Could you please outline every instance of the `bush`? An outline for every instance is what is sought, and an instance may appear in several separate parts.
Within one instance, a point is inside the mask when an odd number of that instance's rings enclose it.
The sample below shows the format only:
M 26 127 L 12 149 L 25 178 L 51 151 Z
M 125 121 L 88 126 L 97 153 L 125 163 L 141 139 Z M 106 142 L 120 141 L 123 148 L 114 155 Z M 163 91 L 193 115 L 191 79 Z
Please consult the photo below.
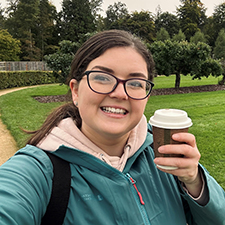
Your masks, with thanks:
M 59 81 L 54 77 L 52 72 L 32 71 L 27 71 L 21 72 L 15 71 L 17 72 L 0 72 L 0 90 L 3 89 L 16 87 L 29 86 L 43 84 L 47 84 L 56 83 Z
M 64 40 L 59 43 L 59 45 L 60 47 L 56 53 L 48 55 L 47 54 L 44 58 L 47 63 L 48 67 L 49 67 L 53 70 L 54 74 L 61 83 L 66 83 L 66 80 L 68 76 L 70 69 L 71 63 L 73 59 L 74 55 L 78 49 L 80 45 L 79 43 L 70 41 L 68 40 Z

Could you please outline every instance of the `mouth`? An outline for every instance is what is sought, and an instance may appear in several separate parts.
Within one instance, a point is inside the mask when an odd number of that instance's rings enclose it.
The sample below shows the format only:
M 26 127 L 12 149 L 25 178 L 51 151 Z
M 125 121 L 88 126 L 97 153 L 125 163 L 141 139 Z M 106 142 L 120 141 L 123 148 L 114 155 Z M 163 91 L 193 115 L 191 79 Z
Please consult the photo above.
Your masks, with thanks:
M 109 107 L 101 107 L 101 110 L 107 113 L 110 113 L 117 114 L 125 115 L 129 112 L 127 110 L 119 108 Z

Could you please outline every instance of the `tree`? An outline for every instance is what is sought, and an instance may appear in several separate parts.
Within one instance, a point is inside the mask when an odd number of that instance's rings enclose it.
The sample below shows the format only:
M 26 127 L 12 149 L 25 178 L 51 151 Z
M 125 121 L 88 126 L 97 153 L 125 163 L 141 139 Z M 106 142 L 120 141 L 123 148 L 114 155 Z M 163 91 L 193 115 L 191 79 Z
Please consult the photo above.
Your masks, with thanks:
M 202 79 L 200 78 L 204 76 L 207 77 L 210 75 L 217 77 L 221 75 L 223 73 L 223 69 L 221 64 L 219 60 L 211 59 L 213 58 L 209 58 L 207 59 L 201 63 L 200 67 L 193 78 L 194 80 L 195 78 Z
M 56 14 L 57 14 L 55 6 L 51 5 L 48 0 L 40 0 L 39 8 L 39 12 L 36 26 L 35 35 L 36 46 L 40 49 L 41 56 L 41 60 L 43 60 L 43 56 L 46 54 L 49 54 L 53 52 L 55 48 L 55 45 L 58 45 L 57 38 L 55 39 L 54 35 L 53 35 L 55 31 L 55 27 L 54 23 L 56 18 Z
M 162 27 L 160 30 L 160 31 L 157 32 L 156 37 L 157 41 L 164 41 L 170 39 L 170 36 L 166 29 Z
M 197 31 L 194 36 L 190 38 L 190 42 L 192 42 L 196 44 L 199 42 L 207 43 L 207 41 L 204 34 L 200 31 Z
M 217 36 L 218 38 L 218 35 L 221 30 L 221 29 L 225 28 L 225 2 L 221 4 L 217 6 L 216 6 L 214 11 L 212 21 L 213 19 L 213 27 L 210 28 L 212 28 L 214 32 L 213 35 L 214 41 L 215 43 Z
M 194 43 L 190 43 L 189 50 L 189 61 L 188 66 L 192 68 L 190 73 L 192 77 L 192 79 L 201 79 L 201 77 L 208 77 L 209 75 L 216 76 L 220 76 L 222 71 L 221 68 L 220 62 L 211 58 L 211 51 L 212 51 L 210 46 L 202 42 L 200 42 L 196 44 Z
M 168 12 L 160 13 L 160 11 L 156 17 L 155 22 L 155 26 L 156 32 L 160 31 L 161 28 L 165 28 L 169 34 L 171 38 L 173 36 L 179 31 L 179 22 L 177 16 L 172 14 Z
M 89 0 L 63 0 L 62 5 L 62 9 L 59 14 L 61 19 L 59 22 L 61 40 L 69 40 L 73 42 L 79 42 L 83 35 L 87 34 L 86 33 L 95 31 L 95 22 L 94 24 L 95 19 L 93 15 L 92 16 L 91 6 L 89 2 Z
M 8 30 L 0 30 L 0 61 L 18 61 L 19 59 L 18 55 L 20 52 L 20 41 L 13 38 L 7 31 Z
M 148 46 L 153 55 L 154 60 L 156 64 L 156 69 L 159 75 L 164 75 L 168 76 L 172 74 L 176 75 L 175 87 L 177 90 L 180 86 L 180 76 L 181 74 L 185 75 L 190 74 L 194 79 L 198 78 L 199 79 L 203 76 L 207 77 L 213 72 L 214 77 L 221 74 L 220 65 L 217 61 L 213 60 L 210 56 L 211 50 L 210 46 L 204 43 L 199 43 L 197 44 L 193 43 L 189 43 L 185 41 L 183 42 L 177 42 L 166 40 L 165 42 L 157 41 Z M 211 68 L 215 68 L 217 65 L 217 70 L 215 71 Z
M 186 36 L 185 35 L 182 31 L 181 28 L 178 33 L 179 34 L 175 34 L 172 38 L 173 41 L 181 42 L 186 40 Z
M 147 11 L 143 11 L 139 12 L 136 11 L 131 14 L 127 14 L 126 16 L 119 19 L 115 22 L 114 23 L 114 29 L 120 29 L 128 31 L 134 34 L 143 39 L 143 41 L 150 42 L 150 43 L 154 41 L 155 37 L 155 30 L 154 21 L 153 17 L 151 13 Z
M 9 7 L 7 8 L 8 16 L 7 21 L 6 19 L 5 25 L 9 32 L 15 38 L 20 40 L 21 44 L 21 51 L 20 58 L 23 60 L 39 60 L 40 58 L 40 49 L 37 48 L 35 44 L 35 32 L 37 21 L 39 10 L 38 6 L 39 4 L 39 0 L 10 0 L 9 3 Z
M 63 83 L 65 83 L 66 79 L 68 76 L 70 70 L 70 66 L 74 55 L 78 48 L 79 48 L 80 44 L 78 43 L 67 40 L 65 40 L 59 43 L 59 48 L 57 52 L 53 54 L 47 55 L 44 58 L 50 68 L 53 69 L 54 74 L 58 80 L 59 80 Z
M 223 73 L 222 71 L 223 76 L 222 81 L 221 79 L 220 84 L 224 84 L 225 82 L 225 29 L 221 29 L 221 31 L 220 31 L 218 36 L 216 40 L 214 51 L 214 54 L 215 58 L 220 60 L 221 65 L 223 69 Z
M 209 17 L 208 17 L 202 30 L 202 32 L 203 32 L 208 44 L 212 47 L 216 46 L 215 45 L 215 35 L 216 37 L 215 33 L 216 33 L 214 24 L 213 19 L 213 17 L 211 16 Z
M 191 37 L 205 25 L 206 19 L 207 18 L 205 13 L 206 11 L 206 9 L 200 0 L 181 0 L 181 4 L 182 3 L 177 10 L 177 15 L 179 19 L 180 25 L 180 27 L 185 34 L 188 40 L 190 40 L 190 36 Z
M 154 59 L 157 72 L 160 75 L 164 75 L 168 76 L 172 74 L 176 74 L 175 88 L 179 88 L 180 84 L 180 75 L 183 70 L 184 68 L 185 70 L 184 49 L 181 48 L 184 47 L 177 42 L 173 42 L 169 40 L 164 41 L 166 42 L 158 41 L 156 41 L 150 45 L 148 45 L 149 48 L 152 54 Z
M 116 3 L 116 2 L 112 5 L 109 5 L 106 12 L 106 18 L 104 19 L 105 29 L 111 29 L 116 28 L 117 24 L 114 24 L 119 20 L 120 20 L 124 18 L 128 15 L 128 10 L 125 3 L 119 2 Z
M 221 31 L 220 31 L 215 43 L 214 53 L 215 57 L 215 58 L 220 59 L 222 58 L 225 59 L 225 29 L 221 29 Z
M 93 17 L 94 15 L 95 21 L 99 15 L 98 12 L 102 11 L 101 5 L 102 5 L 103 0 L 91 0 L 89 1 L 90 3 L 90 7 Z
M 4 9 L 2 9 L 1 4 L 0 2 L 0 29 L 3 29 L 4 27 L 5 18 L 4 15 Z

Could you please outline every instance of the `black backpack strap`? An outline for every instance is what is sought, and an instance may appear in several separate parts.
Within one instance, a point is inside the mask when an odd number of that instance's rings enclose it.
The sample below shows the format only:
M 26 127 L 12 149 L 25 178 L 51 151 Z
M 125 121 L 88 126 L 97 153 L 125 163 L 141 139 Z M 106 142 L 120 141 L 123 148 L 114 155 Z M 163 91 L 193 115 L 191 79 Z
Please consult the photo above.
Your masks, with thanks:
M 54 175 L 53 180 L 51 197 L 45 214 L 42 219 L 41 225 L 62 225 L 63 223 L 67 208 L 70 194 L 71 178 L 71 176 L 70 163 L 54 155 L 49 152 L 45 151 L 45 152 L 49 157 L 53 165 L 53 171 Z

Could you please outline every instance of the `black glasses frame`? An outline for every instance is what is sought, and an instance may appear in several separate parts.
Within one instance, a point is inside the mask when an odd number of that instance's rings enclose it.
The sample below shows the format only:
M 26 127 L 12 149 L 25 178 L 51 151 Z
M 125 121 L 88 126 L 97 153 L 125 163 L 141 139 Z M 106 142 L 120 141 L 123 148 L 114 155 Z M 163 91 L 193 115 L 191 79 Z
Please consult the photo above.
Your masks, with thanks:
M 111 74 L 107 72 L 95 70 L 90 70 L 92 71 L 86 71 L 85 70 L 84 75 L 87 75 L 87 80 L 89 88 L 94 92 L 100 94 L 109 94 L 113 92 L 117 87 L 119 83 L 122 83 L 124 87 L 125 92 L 129 98 L 130 97 L 131 99 L 138 100 L 142 100 L 146 98 L 150 95 L 151 92 L 153 87 L 154 87 L 154 83 L 148 80 L 140 78 L 130 78 L 125 80 L 117 78 L 117 77 L 112 74 Z M 115 78 L 117 82 L 111 91 L 106 93 L 99 92 L 93 89 L 90 84 L 89 77 L 90 73 L 93 73 L 91 72 L 96 72 L 109 75 Z M 148 93 L 145 97 L 141 98 L 136 98 L 132 97 L 127 93 L 126 86 L 125 87 L 126 82 L 132 80 L 136 80 L 136 79 L 140 80 L 145 81 L 150 84 L 150 88 Z

